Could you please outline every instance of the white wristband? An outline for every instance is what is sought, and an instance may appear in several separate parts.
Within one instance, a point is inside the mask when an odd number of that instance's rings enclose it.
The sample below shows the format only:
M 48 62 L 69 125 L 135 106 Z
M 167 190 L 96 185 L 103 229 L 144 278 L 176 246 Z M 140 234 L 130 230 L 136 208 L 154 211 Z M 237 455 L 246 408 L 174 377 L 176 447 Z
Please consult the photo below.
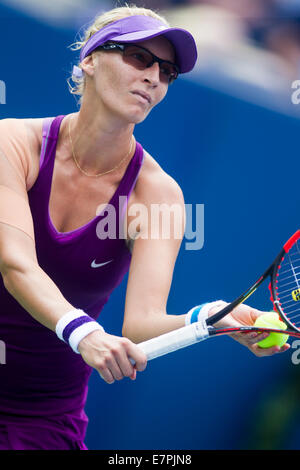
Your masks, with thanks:
M 92 332 L 98 330 L 104 331 L 104 328 L 99 324 L 95 321 L 90 321 L 92 322 L 86 323 L 84 324 L 75 329 L 71 334 L 69 338 L 69 344 L 73 351 L 79 354 L 78 347 L 79 344 L 82 339 Z
M 72 321 L 83 316 L 88 316 L 83 310 L 79 309 L 75 309 L 63 315 L 57 323 L 55 329 L 56 333 L 59 338 L 60 339 L 64 341 L 63 336 L 63 332 L 66 326 Z
M 75 309 L 65 314 L 57 323 L 56 328 L 56 333 L 59 339 L 69 344 L 75 353 L 79 354 L 78 347 L 79 344 L 82 339 L 92 332 L 98 330 L 104 331 L 103 327 L 81 309 Z
M 207 319 L 210 309 L 218 305 L 222 305 L 223 301 L 219 300 L 217 301 L 202 304 L 192 308 L 186 315 L 185 320 L 185 324 L 188 325 L 192 323 Z

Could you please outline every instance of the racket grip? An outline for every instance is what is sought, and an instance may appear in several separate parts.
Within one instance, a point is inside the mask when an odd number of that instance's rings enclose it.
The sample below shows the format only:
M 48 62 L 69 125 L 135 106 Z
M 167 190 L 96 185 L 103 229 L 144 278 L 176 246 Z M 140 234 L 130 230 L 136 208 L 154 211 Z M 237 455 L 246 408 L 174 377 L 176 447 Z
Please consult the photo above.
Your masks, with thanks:
M 184 327 L 180 328 L 138 344 L 137 346 L 146 354 L 148 361 L 186 347 L 201 341 L 209 337 L 208 329 L 205 321 L 202 322 L 196 322 Z M 131 364 L 135 364 L 134 360 L 130 358 Z

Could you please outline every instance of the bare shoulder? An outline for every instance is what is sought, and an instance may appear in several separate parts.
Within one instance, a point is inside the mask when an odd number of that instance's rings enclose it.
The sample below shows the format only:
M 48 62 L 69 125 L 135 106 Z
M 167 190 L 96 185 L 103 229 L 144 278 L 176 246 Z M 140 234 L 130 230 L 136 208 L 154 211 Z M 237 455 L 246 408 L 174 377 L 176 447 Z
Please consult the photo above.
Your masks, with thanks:
M 24 128 L 28 139 L 28 140 L 33 150 L 35 148 L 37 149 L 42 140 L 42 127 L 44 118 L 6 118 L 0 120 L 0 124 L 3 129 L 7 128 L 16 135 L 24 135 Z
M 32 187 L 38 177 L 39 171 L 40 155 L 42 143 L 42 132 L 43 122 L 45 118 L 27 118 L 22 120 L 27 130 L 28 140 L 28 144 L 30 148 L 30 163 L 31 161 L 30 170 L 28 176 L 28 190 Z
M 34 153 L 34 155 L 38 154 L 38 157 L 41 148 L 42 142 L 42 132 L 43 122 L 45 118 L 26 118 L 22 120 L 24 121 L 23 122 L 26 127 L 28 133 L 28 137 L 30 142 L 31 149 Z
M 20 155 L 20 158 L 26 160 L 26 166 L 28 167 L 27 182 L 27 187 L 29 188 L 34 184 L 39 172 L 39 164 L 42 141 L 43 122 L 45 118 L 24 118 L 22 119 L 10 118 L 2 120 L 2 125 L 7 127 L 13 133 L 12 137 L 23 142 L 21 149 L 23 149 L 22 155 Z
M 135 198 L 138 202 L 153 203 L 183 203 L 184 199 L 182 189 L 176 180 L 164 170 L 154 158 L 145 150 L 145 155 L 144 162 L 135 189 Z

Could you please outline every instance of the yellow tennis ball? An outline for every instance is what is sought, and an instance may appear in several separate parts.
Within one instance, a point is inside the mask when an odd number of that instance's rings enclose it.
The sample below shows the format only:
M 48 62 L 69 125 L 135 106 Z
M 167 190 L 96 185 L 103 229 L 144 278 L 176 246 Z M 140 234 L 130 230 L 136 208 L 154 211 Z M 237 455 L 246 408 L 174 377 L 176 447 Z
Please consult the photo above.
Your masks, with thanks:
M 277 313 L 275 312 L 269 312 L 271 313 L 264 314 L 258 317 L 254 325 L 256 327 L 269 328 L 273 328 L 285 330 L 287 329 L 287 325 L 281 321 Z M 275 346 L 282 347 L 288 340 L 289 336 L 287 335 L 271 332 L 268 337 L 257 343 L 261 348 L 269 348 Z

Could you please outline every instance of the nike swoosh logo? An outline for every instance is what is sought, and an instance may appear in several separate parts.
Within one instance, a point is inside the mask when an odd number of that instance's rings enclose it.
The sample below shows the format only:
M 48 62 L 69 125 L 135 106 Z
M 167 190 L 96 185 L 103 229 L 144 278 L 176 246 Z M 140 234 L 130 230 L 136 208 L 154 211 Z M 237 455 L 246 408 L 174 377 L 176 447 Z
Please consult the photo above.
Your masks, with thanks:
M 114 260 L 110 260 L 106 262 L 98 264 L 96 264 L 96 260 L 93 260 L 92 265 L 91 263 L 91 267 L 96 268 L 98 268 L 107 264 L 113 261 Z

